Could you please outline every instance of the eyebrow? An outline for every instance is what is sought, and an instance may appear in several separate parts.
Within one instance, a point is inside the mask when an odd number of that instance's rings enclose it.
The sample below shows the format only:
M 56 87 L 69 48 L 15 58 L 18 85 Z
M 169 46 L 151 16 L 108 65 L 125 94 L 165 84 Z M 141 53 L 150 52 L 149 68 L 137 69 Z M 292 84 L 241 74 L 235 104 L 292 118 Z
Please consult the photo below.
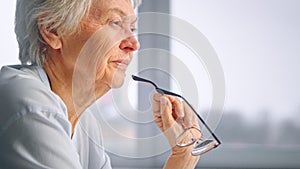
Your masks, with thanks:
M 120 9 L 118 8 L 112 8 L 108 9 L 107 13 L 106 11 L 107 14 L 116 13 L 123 17 L 124 16 L 126 16 L 126 13 Z
M 108 9 L 106 13 L 108 17 L 110 14 L 116 14 L 120 15 L 121 18 L 128 16 L 132 16 L 130 15 L 128 15 L 123 11 L 119 8 L 112 8 Z M 135 14 L 133 14 L 131 15 L 135 17 L 135 18 L 132 22 L 132 24 L 136 23 L 138 19 Z

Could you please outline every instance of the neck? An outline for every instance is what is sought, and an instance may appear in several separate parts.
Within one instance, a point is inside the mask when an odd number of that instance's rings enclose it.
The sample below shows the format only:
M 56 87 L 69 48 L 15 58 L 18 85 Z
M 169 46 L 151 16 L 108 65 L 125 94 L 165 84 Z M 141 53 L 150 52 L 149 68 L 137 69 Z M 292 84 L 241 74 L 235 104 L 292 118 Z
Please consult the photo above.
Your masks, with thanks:
M 47 61 L 44 65 L 44 68 L 48 76 L 50 82 L 51 90 L 55 93 L 62 99 L 66 106 L 68 111 L 68 118 L 72 125 L 72 135 L 75 127 L 79 119 L 86 109 L 98 99 L 110 90 L 109 86 L 105 84 L 98 84 L 95 87 L 95 77 L 93 81 L 92 78 L 81 78 L 77 76 L 74 79 L 74 67 L 72 63 L 64 62 L 63 61 L 61 56 L 50 56 Z

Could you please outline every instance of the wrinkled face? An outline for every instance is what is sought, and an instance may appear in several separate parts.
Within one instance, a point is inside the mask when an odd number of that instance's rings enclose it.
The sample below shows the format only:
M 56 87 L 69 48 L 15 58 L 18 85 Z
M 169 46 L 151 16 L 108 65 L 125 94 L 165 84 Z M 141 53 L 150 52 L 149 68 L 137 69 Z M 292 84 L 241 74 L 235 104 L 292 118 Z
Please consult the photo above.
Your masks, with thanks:
M 139 48 L 139 44 L 132 31 L 135 29 L 136 19 L 133 8 L 129 0 L 96 0 L 91 8 L 89 16 L 83 19 L 81 29 L 76 35 L 65 38 L 63 43 L 66 44 L 65 48 L 67 52 L 66 55 L 71 56 L 78 56 L 73 58 L 73 62 L 75 69 L 75 73 L 78 69 L 80 75 L 85 74 L 85 76 L 96 77 L 95 82 L 95 87 L 103 85 L 106 85 L 112 88 L 120 87 L 123 83 L 125 76 L 125 72 L 132 59 L 133 53 L 135 51 Z
M 135 30 L 136 26 L 136 21 L 137 19 L 135 15 L 131 4 L 129 0 L 113 0 L 109 1 L 105 0 L 101 3 L 98 3 L 97 8 L 94 14 L 96 15 L 96 20 L 104 20 L 105 24 L 105 28 L 102 29 L 100 34 L 105 34 L 105 37 L 107 37 L 107 41 L 102 41 L 103 45 L 104 53 L 99 54 L 106 55 L 99 59 L 97 74 L 97 78 L 101 79 L 105 82 L 111 87 L 120 87 L 123 83 L 127 67 L 132 60 L 133 52 L 139 48 L 139 44 L 137 40 L 133 35 L 133 31 Z

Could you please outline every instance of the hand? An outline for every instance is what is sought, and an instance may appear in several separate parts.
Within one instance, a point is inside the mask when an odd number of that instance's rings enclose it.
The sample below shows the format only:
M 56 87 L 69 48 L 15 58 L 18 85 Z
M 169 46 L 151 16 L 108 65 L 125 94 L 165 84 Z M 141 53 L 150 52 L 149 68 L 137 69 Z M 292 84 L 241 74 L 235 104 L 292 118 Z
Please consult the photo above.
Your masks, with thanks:
M 185 148 L 181 148 L 176 145 L 176 140 L 184 131 L 184 130 L 192 127 L 199 128 L 197 120 L 194 114 L 185 102 L 181 101 L 178 97 L 156 93 L 153 96 L 153 111 L 154 119 L 161 131 L 165 134 L 174 153 L 177 151 L 181 151 Z M 184 138 L 187 142 L 194 138 L 200 138 L 201 136 L 200 132 L 196 132 L 190 131 Z
M 154 119 L 156 123 L 160 129 L 164 134 L 168 140 L 170 145 L 172 148 L 172 154 L 167 161 L 164 168 L 167 169 L 183 169 L 181 168 L 189 169 L 195 168 L 196 165 L 199 159 L 199 156 L 193 156 L 191 153 L 193 146 L 181 147 L 176 146 L 176 139 L 183 133 L 185 129 L 192 127 L 200 129 L 197 121 L 195 115 L 185 102 L 181 101 L 179 98 L 167 95 L 163 95 L 156 92 L 153 96 L 153 111 Z M 184 138 L 183 142 L 189 141 L 193 138 L 200 138 L 202 134 L 193 130 L 188 132 Z

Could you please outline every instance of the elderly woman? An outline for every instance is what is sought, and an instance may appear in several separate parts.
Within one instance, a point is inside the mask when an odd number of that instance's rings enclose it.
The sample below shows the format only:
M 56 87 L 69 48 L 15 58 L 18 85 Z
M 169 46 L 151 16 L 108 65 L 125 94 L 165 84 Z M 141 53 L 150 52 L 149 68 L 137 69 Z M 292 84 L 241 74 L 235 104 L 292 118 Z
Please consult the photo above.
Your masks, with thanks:
M 138 5 L 138 1 L 122 0 L 17 0 L 16 17 L 16 25 L 15 30 L 20 50 L 20 59 L 23 65 L 15 66 L 5 66 L 0 70 L 0 168 L 62 168 L 67 169 L 92 168 L 111 168 L 110 161 L 101 144 L 101 131 L 99 125 L 92 114 L 88 112 L 88 107 L 112 88 L 117 88 L 123 84 L 126 69 L 132 58 L 133 54 L 139 47 L 139 43 L 133 34 L 135 27 L 136 17 L 134 13 L 134 7 Z M 194 168 L 199 158 L 191 155 L 191 147 L 182 148 L 175 146 L 175 140 L 185 127 L 198 126 L 197 122 L 185 105 L 176 98 L 156 93 L 153 97 L 153 112 L 155 121 L 167 138 L 172 148 L 172 154 L 165 164 L 165 168 Z

